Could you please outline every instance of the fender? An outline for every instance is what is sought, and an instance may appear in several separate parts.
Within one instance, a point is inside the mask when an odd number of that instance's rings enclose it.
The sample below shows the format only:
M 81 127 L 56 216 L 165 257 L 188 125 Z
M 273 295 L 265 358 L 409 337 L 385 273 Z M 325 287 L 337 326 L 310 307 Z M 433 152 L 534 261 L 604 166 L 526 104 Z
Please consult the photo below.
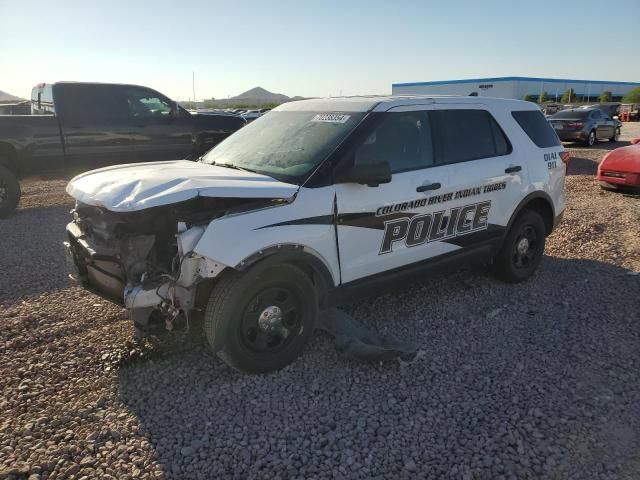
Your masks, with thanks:
M 555 216 L 555 211 L 552 199 L 546 192 L 541 190 L 537 190 L 529 194 L 522 200 L 518 204 L 512 214 L 505 230 L 505 238 L 508 233 L 513 223 L 521 211 L 525 208 L 527 204 L 536 199 L 541 199 L 545 201 L 551 209 L 552 213 L 552 217 L 551 221 L 553 227 L 553 223 Z M 551 234 L 550 230 L 547 234 Z

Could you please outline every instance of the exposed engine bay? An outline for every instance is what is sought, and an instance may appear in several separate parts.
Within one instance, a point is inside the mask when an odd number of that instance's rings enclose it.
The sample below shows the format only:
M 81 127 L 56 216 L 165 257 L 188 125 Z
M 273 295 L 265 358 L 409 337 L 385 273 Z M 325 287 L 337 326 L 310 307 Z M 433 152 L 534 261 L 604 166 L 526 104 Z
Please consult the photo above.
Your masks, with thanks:
M 197 301 L 198 288 L 205 280 L 214 278 L 227 266 L 195 254 L 192 250 L 211 221 L 226 215 L 244 212 L 276 205 L 283 200 L 198 197 L 184 202 L 131 212 L 116 213 L 100 207 L 78 203 L 73 211 L 73 221 L 67 227 L 68 240 L 65 244 L 69 267 L 74 272 L 71 276 L 89 290 L 105 298 L 125 306 L 136 327 L 137 336 L 143 337 L 157 326 L 170 331 L 178 324 L 188 324 L 190 315 L 201 306 Z

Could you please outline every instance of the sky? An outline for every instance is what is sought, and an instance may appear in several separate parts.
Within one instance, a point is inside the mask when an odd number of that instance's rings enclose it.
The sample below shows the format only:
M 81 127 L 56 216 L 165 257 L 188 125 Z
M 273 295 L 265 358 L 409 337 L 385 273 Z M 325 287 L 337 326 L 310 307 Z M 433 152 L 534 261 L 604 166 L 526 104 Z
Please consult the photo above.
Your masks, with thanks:
M 66 80 L 131 83 L 149 86 L 179 101 L 193 98 L 192 71 L 195 77 L 195 98 L 227 98 L 257 86 L 291 96 L 324 96 L 391 93 L 391 83 L 503 76 L 523 76 L 640 82 L 638 48 L 618 32 L 619 18 L 640 18 L 640 0 L 619 0 L 615 2 L 560 0 L 548 1 L 378 0 L 228 0 L 224 1 L 106 0 L 0 0 L 0 90 L 27 98 L 33 84 Z

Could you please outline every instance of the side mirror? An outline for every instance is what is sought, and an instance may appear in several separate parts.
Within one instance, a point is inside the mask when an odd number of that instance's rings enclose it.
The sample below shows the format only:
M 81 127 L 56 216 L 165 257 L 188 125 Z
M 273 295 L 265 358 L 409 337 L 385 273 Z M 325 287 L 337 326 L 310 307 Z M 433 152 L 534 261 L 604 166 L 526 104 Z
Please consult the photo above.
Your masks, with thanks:
M 392 176 L 388 162 L 380 162 L 378 163 L 370 163 L 356 164 L 337 178 L 339 183 L 356 183 L 372 187 L 376 187 L 384 183 L 390 183 Z
M 618 120 L 619 118 L 619 116 L 615 115 L 611 118 L 614 120 Z
M 633 145 L 640 144 L 640 138 L 634 138 L 629 142 Z

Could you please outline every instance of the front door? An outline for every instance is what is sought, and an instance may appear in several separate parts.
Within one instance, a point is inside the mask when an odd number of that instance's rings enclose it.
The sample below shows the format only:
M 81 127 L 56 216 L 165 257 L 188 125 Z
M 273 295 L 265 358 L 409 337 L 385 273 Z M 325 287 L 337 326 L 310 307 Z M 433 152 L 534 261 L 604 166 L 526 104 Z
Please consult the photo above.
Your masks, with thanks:
M 391 167 L 392 177 L 391 182 L 377 186 L 370 186 L 348 183 L 336 185 L 338 245 L 343 283 L 397 268 L 445 253 L 451 248 L 435 239 L 440 233 L 431 227 L 435 222 L 434 218 L 442 216 L 443 209 L 438 194 L 446 189 L 449 181 L 447 168 L 434 166 L 430 137 L 429 119 L 424 106 L 422 110 L 414 111 L 383 113 L 369 135 L 347 156 L 346 161 L 360 163 L 387 161 Z
M 133 161 L 156 161 L 182 159 L 188 156 L 194 148 L 194 141 L 192 137 L 193 121 L 191 114 L 177 107 L 175 103 L 157 92 L 147 88 L 131 86 L 125 89 L 124 94 L 127 105 L 129 120 L 132 132 L 131 144 Z

